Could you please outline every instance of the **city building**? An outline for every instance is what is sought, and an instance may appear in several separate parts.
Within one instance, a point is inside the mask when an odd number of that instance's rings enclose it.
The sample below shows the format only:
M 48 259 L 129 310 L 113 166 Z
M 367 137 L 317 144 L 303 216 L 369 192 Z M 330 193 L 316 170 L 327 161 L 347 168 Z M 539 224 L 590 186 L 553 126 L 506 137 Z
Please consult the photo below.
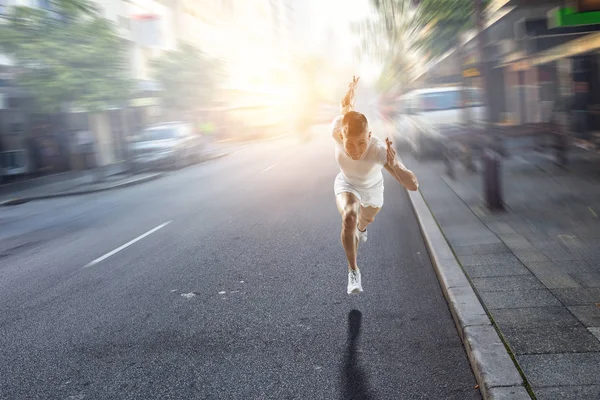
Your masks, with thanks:
M 254 1 L 216 0 L 92 0 L 101 16 L 114 23 L 128 49 L 130 70 L 136 84 L 136 94 L 127 107 L 114 107 L 92 115 L 67 105 L 64 109 L 64 115 L 50 117 L 42 121 L 33 121 L 32 116 L 27 114 L 23 94 L 11 84 L 13 80 L 10 59 L 0 56 L 0 176 L 38 172 L 32 143 L 43 142 L 47 145 L 53 144 L 65 159 L 59 169 L 75 169 L 80 167 L 76 160 L 67 156 L 70 147 L 67 142 L 80 133 L 91 132 L 95 142 L 97 165 L 108 165 L 125 161 L 127 157 L 126 144 L 131 135 L 149 123 L 164 118 L 156 93 L 161 88 L 153 81 L 150 66 L 153 60 L 184 42 L 194 45 L 210 57 L 221 60 L 226 68 L 219 97 L 212 108 L 202 117 L 226 119 L 231 126 L 222 128 L 241 132 L 264 131 L 285 121 L 286 115 L 281 110 L 282 99 L 290 98 L 283 83 L 290 74 L 294 56 L 300 42 L 296 22 L 306 17 L 299 16 L 296 6 L 302 3 L 289 0 L 258 0 Z M 0 0 L 0 12 L 6 12 L 13 6 L 24 6 L 51 9 L 51 0 Z
M 72 138 L 83 132 L 93 132 L 98 165 L 108 165 L 123 161 L 126 157 L 126 143 L 129 135 L 142 127 L 156 116 L 159 108 L 155 94 L 159 87 L 151 80 L 150 61 L 164 51 L 175 48 L 176 38 L 172 28 L 169 8 L 153 0 L 93 0 L 101 16 L 116 24 L 119 34 L 129 50 L 131 76 L 135 79 L 137 94 L 126 108 L 113 108 L 91 115 L 68 105 L 63 105 L 64 113 L 59 116 L 45 116 L 41 119 L 31 114 L 32 110 L 27 107 L 27 99 L 22 91 L 15 87 L 12 63 L 8 57 L 0 55 L 0 176 L 6 176 L 40 172 L 40 148 L 45 147 L 48 153 L 55 153 L 61 161 L 50 168 L 50 172 L 81 167 L 70 154 Z M 7 13 L 14 5 L 52 10 L 53 4 L 51 0 L 0 0 L 0 13 Z
M 581 91 L 587 103 L 585 113 L 585 131 L 600 130 L 600 23 L 598 2 L 584 0 L 572 1 L 568 7 L 564 0 L 494 0 L 489 4 L 486 14 L 483 61 L 479 59 L 476 33 L 466 36 L 461 47 L 462 58 L 455 52 L 431 65 L 418 81 L 422 86 L 454 81 L 469 86 L 482 86 L 480 67 L 485 67 L 486 78 L 492 122 L 503 122 L 517 125 L 549 121 L 558 109 L 568 111 L 573 107 L 574 88 L 586 88 Z

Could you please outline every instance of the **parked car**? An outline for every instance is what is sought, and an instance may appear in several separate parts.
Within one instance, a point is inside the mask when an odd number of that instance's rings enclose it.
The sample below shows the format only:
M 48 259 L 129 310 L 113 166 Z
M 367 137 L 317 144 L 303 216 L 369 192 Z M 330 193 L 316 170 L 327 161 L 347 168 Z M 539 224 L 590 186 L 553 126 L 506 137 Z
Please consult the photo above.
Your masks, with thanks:
M 418 157 L 438 156 L 441 154 L 443 141 L 462 131 L 461 125 L 465 120 L 465 112 L 471 124 L 477 124 L 483 122 L 485 115 L 485 110 L 480 89 L 474 88 L 448 87 L 437 87 L 412 91 L 401 96 L 401 114 L 398 120 L 398 131 L 401 136 L 401 140 L 406 141 L 414 154 Z M 464 102 L 461 90 L 465 91 Z
M 192 124 L 184 122 L 169 122 L 149 126 L 136 135 L 135 140 L 129 145 L 133 168 L 137 170 L 149 168 L 165 168 L 178 169 L 199 161 L 202 155 L 204 146 L 202 137 L 194 134 Z

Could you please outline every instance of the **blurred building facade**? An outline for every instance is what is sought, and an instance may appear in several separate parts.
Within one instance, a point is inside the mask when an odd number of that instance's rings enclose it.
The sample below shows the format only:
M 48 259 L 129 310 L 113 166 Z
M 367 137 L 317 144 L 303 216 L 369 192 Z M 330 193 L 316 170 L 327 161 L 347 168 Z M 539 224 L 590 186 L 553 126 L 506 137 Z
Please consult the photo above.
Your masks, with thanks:
M 127 105 L 109 109 L 92 115 L 66 105 L 61 115 L 38 115 L 26 105 L 28 101 L 23 92 L 15 86 L 11 59 L 0 55 L 0 176 L 17 175 L 44 171 L 46 163 L 50 172 L 81 168 L 75 156 L 77 137 L 84 136 L 91 138 L 95 152 L 96 165 L 108 165 L 123 161 L 126 157 L 126 144 L 128 135 L 146 124 L 156 112 L 157 101 L 154 95 L 159 88 L 151 79 L 149 67 L 151 60 L 163 51 L 174 48 L 175 40 L 168 8 L 154 0 L 93 0 L 101 16 L 114 23 L 128 49 L 131 74 L 136 84 L 136 94 Z M 4 0 L 0 12 L 6 13 L 10 11 L 10 7 L 17 6 L 52 9 L 53 3 L 47 0 Z M 52 155 L 51 160 L 41 160 L 45 154 Z
M 456 84 L 478 87 L 482 86 L 482 66 L 486 75 L 492 121 L 519 125 L 531 123 L 547 122 L 560 111 L 577 112 L 581 115 L 579 127 L 571 127 L 576 134 L 585 136 L 591 132 L 600 131 L 600 23 L 598 2 L 582 0 L 575 1 L 555 0 L 494 0 L 488 5 L 484 34 L 485 49 L 482 60 L 477 49 L 477 35 L 473 33 L 464 38 L 460 52 L 455 52 L 429 66 L 414 84 L 418 86 L 429 85 Z
M 76 109 L 67 109 L 64 115 L 37 120 L 27 113 L 22 101 L 23 93 L 14 87 L 10 59 L 0 56 L 0 171 L 0 175 L 34 172 L 40 166 L 32 159 L 40 155 L 32 151 L 34 141 L 54 144 L 66 158 L 59 169 L 80 168 L 68 153 L 70 146 L 64 143 L 66 135 L 73 139 L 80 132 L 89 132 L 94 141 L 97 164 L 108 165 L 127 160 L 126 145 L 129 136 L 160 117 L 161 109 L 156 94 L 160 88 L 152 79 L 150 65 L 153 59 L 185 42 L 194 45 L 208 55 L 221 60 L 225 66 L 224 82 L 220 82 L 221 94 L 215 106 L 231 117 L 229 128 L 249 131 L 251 127 L 239 125 L 254 121 L 256 130 L 264 129 L 263 125 L 277 126 L 286 117 L 274 111 L 282 96 L 277 93 L 278 81 L 290 71 L 297 36 L 295 30 L 296 15 L 293 0 L 258 0 L 254 1 L 218 0 L 93 0 L 102 16 L 115 24 L 129 51 L 130 68 L 137 85 L 136 95 L 126 107 L 115 108 L 91 115 Z M 7 12 L 11 6 L 52 7 L 49 0 L 3 0 L 0 12 Z

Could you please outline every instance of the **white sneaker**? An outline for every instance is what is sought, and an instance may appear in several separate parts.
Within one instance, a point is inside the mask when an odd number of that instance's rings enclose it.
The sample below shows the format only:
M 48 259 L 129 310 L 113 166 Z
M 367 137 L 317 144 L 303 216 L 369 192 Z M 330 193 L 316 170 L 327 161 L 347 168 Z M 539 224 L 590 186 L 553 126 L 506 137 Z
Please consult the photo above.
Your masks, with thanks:
M 364 232 L 360 231 L 357 227 L 356 233 L 357 231 L 357 239 L 358 237 L 359 241 L 366 242 L 368 238 L 368 234 L 366 228 Z
M 348 275 L 348 282 L 347 293 L 350 294 L 357 294 L 363 292 L 361 281 L 361 274 L 359 269 L 358 268 L 355 270 L 349 270 Z

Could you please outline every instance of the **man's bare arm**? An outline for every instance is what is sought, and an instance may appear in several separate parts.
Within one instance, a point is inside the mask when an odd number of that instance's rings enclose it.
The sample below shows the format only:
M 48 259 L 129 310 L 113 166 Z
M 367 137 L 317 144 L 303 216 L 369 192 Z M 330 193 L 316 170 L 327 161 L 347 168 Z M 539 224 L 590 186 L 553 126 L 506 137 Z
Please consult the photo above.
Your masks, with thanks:
M 406 168 L 403 164 L 396 160 L 396 162 L 392 165 L 387 164 L 384 166 L 389 173 L 400 183 L 404 186 L 407 190 L 414 191 L 418 190 L 419 185 L 416 177 L 414 173 Z
M 353 80 L 349 85 L 349 89 L 344 97 L 341 102 L 341 114 L 344 115 L 348 112 L 354 110 L 355 100 L 355 90 L 357 86 L 358 82 L 360 78 L 353 76 Z
M 390 139 L 386 139 L 387 151 L 387 162 L 384 166 L 389 173 L 401 184 L 407 189 L 411 191 L 417 191 L 419 186 L 418 181 L 414 173 L 404 166 L 398 159 L 394 148 Z

